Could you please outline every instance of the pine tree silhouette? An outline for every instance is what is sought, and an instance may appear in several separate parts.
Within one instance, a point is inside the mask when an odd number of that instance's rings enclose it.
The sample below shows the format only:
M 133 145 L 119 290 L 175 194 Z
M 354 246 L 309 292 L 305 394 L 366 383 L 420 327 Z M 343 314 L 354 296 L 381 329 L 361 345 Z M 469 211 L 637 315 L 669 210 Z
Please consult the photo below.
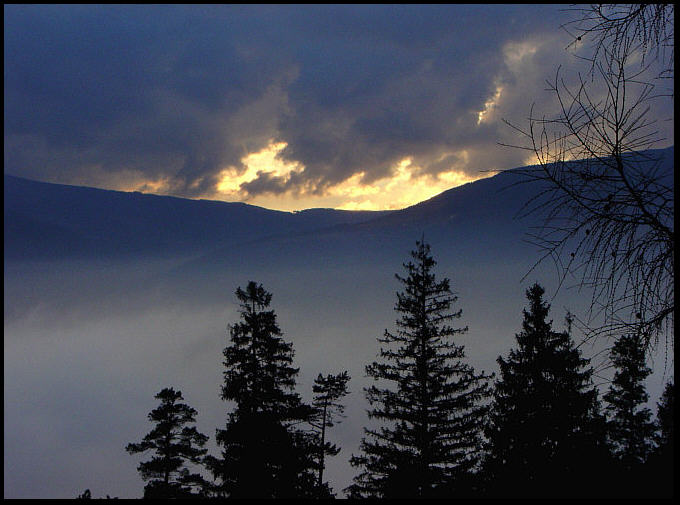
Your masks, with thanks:
M 393 334 L 385 330 L 384 337 L 377 340 L 386 346 L 380 350 L 381 360 L 366 366 L 366 373 L 379 384 L 364 389 L 371 408 L 368 418 L 383 422 L 379 428 L 367 428 L 360 447 L 363 454 L 351 458 L 351 465 L 364 469 L 347 490 L 350 497 L 394 498 L 434 497 L 444 493 L 456 493 L 459 484 L 476 468 L 482 446 L 481 431 L 486 408 L 480 402 L 490 395 L 488 376 L 476 374 L 471 366 L 463 362 L 464 347 L 453 342 L 452 337 L 465 332 L 468 328 L 452 328 L 450 321 L 461 317 L 461 310 L 452 313 L 451 307 L 457 300 L 450 289 L 449 278 L 437 282 L 432 271 L 436 263 L 430 254 L 430 246 L 421 240 L 412 254 L 413 260 L 404 265 L 407 277 L 396 276 L 405 289 L 398 293 L 395 309 L 401 316 L 397 321 L 397 331 Z
M 213 491 L 217 496 L 237 498 L 278 498 L 313 497 L 315 492 L 314 436 L 298 427 L 310 420 L 313 413 L 312 407 L 303 403 L 299 395 L 294 391 L 298 369 L 292 366 L 294 354 L 292 344 L 284 341 L 273 310 L 268 309 L 272 296 L 261 285 L 251 281 L 243 291 L 240 287 L 235 291 L 240 303 L 241 320 L 230 327 L 231 344 L 224 349 L 225 364 L 224 381 L 221 390 L 221 399 L 235 403 L 235 409 L 229 413 L 225 429 L 217 429 L 216 441 L 222 448 L 222 458 L 208 457 L 207 464 L 217 481 Z
M 674 496 L 674 491 L 676 476 L 674 472 L 674 385 L 672 381 L 666 384 L 662 395 L 657 405 L 657 415 L 656 426 L 658 430 L 656 440 L 657 446 L 648 459 L 646 467 L 644 488 L 647 496 L 658 498 L 670 498 Z
M 670 449 L 671 454 L 674 446 L 674 382 L 668 382 L 665 387 L 659 402 L 657 404 L 657 426 L 659 431 L 658 442 L 658 446 L 660 450 Z
M 172 388 L 164 388 L 154 397 L 162 401 L 160 405 L 149 413 L 148 418 L 157 425 L 140 443 L 131 443 L 126 446 L 126 451 L 132 454 L 153 450 L 155 454 L 151 460 L 139 464 L 138 470 L 144 480 L 148 482 L 144 489 L 144 498 L 177 498 L 197 496 L 204 496 L 207 483 L 199 473 L 191 474 L 185 463 L 201 464 L 207 451 L 203 447 L 209 438 L 198 432 L 196 428 L 185 426 L 190 423 L 194 423 L 197 411 L 186 404 L 179 402 L 183 399 L 181 391 L 176 391 Z
M 91 491 L 89 489 L 85 489 L 85 491 L 81 494 L 76 497 L 76 499 L 92 499 L 91 495 Z
M 614 456 L 622 465 L 625 471 L 629 471 L 645 462 L 648 456 L 654 448 L 654 438 L 656 427 L 652 419 L 652 411 L 644 405 L 649 399 L 644 382 L 651 372 L 646 363 L 643 341 L 636 335 L 624 335 L 617 340 L 610 353 L 611 361 L 617 370 L 608 391 L 603 398 L 607 402 L 606 411 L 611 415 L 607 425 L 608 435 Z
M 328 484 L 323 482 L 323 474 L 325 467 L 325 456 L 336 456 L 340 451 L 339 447 L 326 441 L 326 431 L 338 423 L 344 417 L 344 405 L 338 401 L 348 394 L 347 384 L 351 378 L 346 371 L 336 375 L 330 374 L 324 376 L 320 373 L 314 382 L 313 389 L 314 398 L 312 404 L 315 410 L 313 417 L 310 423 L 317 432 L 317 455 L 318 475 L 317 486 L 318 492 L 317 497 L 326 498 L 334 496 Z
M 541 300 L 545 290 L 537 283 L 526 292 L 530 308 L 524 310 L 523 330 L 516 336 L 517 348 L 511 350 L 507 358 L 499 357 L 500 377 L 496 382 L 491 413 L 491 422 L 486 431 L 489 441 L 490 456 L 485 471 L 489 480 L 488 491 L 491 496 L 560 497 L 592 494 L 599 485 L 595 465 L 605 457 L 604 420 L 601 415 L 597 391 L 591 382 L 592 369 L 586 368 L 590 360 L 582 358 L 567 332 L 552 331 L 552 321 L 547 320 L 550 306 Z

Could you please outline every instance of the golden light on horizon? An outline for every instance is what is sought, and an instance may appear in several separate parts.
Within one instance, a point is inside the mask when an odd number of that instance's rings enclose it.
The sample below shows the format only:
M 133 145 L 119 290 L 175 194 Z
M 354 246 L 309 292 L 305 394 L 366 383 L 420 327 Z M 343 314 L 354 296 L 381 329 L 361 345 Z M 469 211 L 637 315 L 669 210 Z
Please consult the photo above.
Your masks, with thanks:
M 242 198 L 242 194 L 241 185 L 248 182 L 255 180 L 260 172 L 269 173 L 279 177 L 286 177 L 292 172 L 300 169 L 299 164 L 286 162 L 276 157 L 280 151 L 284 149 L 288 144 L 284 142 L 270 142 L 268 146 L 258 152 L 250 153 L 241 159 L 242 162 L 246 169 L 243 173 L 239 174 L 236 167 L 230 167 L 223 169 L 220 175 L 221 179 L 217 186 L 217 191 L 223 196 L 230 198 Z
M 136 172 L 132 172 L 127 174 L 126 180 L 118 183 L 106 181 L 102 184 L 93 184 L 92 187 L 100 187 L 104 189 L 113 189 L 118 191 L 131 192 L 137 192 L 164 195 L 172 194 L 172 179 L 168 176 L 164 176 L 154 179 L 145 178 L 143 174 Z
M 391 177 L 384 178 L 369 185 L 352 185 L 361 178 L 361 174 L 356 174 L 341 185 L 331 189 L 331 193 L 336 192 L 351 198 L 337 208 L 344 210 L 394 210 L 404 208 L 433 197 L 451 188 L 496 174 L 496 172 L 485 173 L 477 177 L 471 176 L 460 170 L 452 169 L 434 176 L 429 174 L 420 174 L 420 167 L 414 165 L 412 158 L 408 157 L 403 159 L 397 164 Z M 463 158 L 467 160 L 467 152 L 462 152 Z
M 222 170 L 216 193 L 211 197 L 231 201 L 244 201 L 250 204 L 276 210 L 293 211 L 319 207 L 346 210 L 394 210 L 404 208 L 428 199 L 448 189 L 495 174 L 488 172 L 472 177 L 460 168 L 453 167 L 436 175 L 423 173 L 420 166 L 415 165 L 412 157 L 405 157 L 395 164 L 390 175 L 369 183 L 363 182 L 366 172 L 357 172 L 344 181 L 331 187 L 322 195 L 305 192 L 274 194 L 268 193 L 249 195 L 240 187 L 245 183 L 255 180 L 264 173 L 286 180 L 291 174 L 302 170 L 302 165 L 296 162 L 288 162 L 276 157 L 287 146 L 286 142 L 272 142 L 267 147 L 257 152 L 249 154 L 241 159 L 246 170 L 239 174 L 235 167 L 229 167 Z M 459 156 L 464 167 L 469 155 L 466 151 L 460 151 Z M 446 153 L 440 157 L 443 159 L 452 153 Z
M 447 170 L 435 174 L 427 173 L 415 163 L 412 157 L 405 157 L 394 165 L 388 176 L 365 183 L 366 172 L 362 171 L 329 188 L 321 195 L 307 191 L 249 194 L 242 188 L 243 184 L 256 180 L 262 173 L 279 178 L 284 182 L 295 172 L 299 172 L 304 168 L 300 163 L 286 161 L 276 157 L 288 144 L 272 141 L 264 149 L 244 156 L 242 162 L 245 168 L 241 173 L 233 166 L 222 169 L 214 192 L 200 195 L 199 198 L 233 202 L 238 201 L 274 210 L 285 211 L 296 211 L 313 208 L 331 208 L 343 210 L 395 210 L 405 208 L 433 197 L 445 190 L 494 175 L 498 172 L 480 172 L 478 176 L 468 174 L 464 171 L 469 159 L 468 152 L 464 150 L 457 152 L 455 158 L 459 160 Z M 137 172 L 129 172 L 124 183 L 114 184 L 101 183 L 101 187 L 122 191 L 169 195 L 175 194 L 177 184 L 171 177 L 165 176 L 149 179 Z M 452 156 L 453 152 L 445 152 L 433 161 L 439 163 Z M 198 188 L 203 181 L 199 178 L 192 182 L 191 188 Z

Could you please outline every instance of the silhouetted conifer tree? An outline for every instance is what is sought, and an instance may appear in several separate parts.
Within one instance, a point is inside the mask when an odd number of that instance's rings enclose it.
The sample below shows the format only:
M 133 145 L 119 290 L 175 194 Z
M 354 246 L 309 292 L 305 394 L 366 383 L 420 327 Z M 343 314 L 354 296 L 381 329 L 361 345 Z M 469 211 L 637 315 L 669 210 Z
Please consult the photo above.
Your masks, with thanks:
M 326 430 L 340 422 L 340 418 L 344 417 L 344 405 L 338 401 L 348 394 L 347 384 L 351 378 L 346 371 L 336 375 L 329 374 L 325 376 L 319 374 L 314 383 L 313 390 L 314 395 L 312 405 L 315 410 L 311 424 L 317 432 L 318 437 L 317 448 L 318 481 L 317 479 L 318 498 L 332 497 L 332 492 L 329 486 L 323 482 L 323 474 L 325 466 L 325 456 L 335 456 L 340 452 L 340 448 L 326 441 Z
M 315 492 L 314 436 L 301 430 L 298 426 L 309 421 L 313 413 L 312 407 L 303 403 L 299 395 L 294 391 L 298 369 L 292 366 L 294 353 L 291 344 L 284 341 L 273 310 L 268 309 L 272 296 L 260 285 L 251 281 L 243 291 L 239 286 L 236 292 L 240 305 L 241 321 L 230 327 L 231 344 L 224 349 L 224 383 L 221 389 L 221 399 L 235 403 L 235 409 L 229 413 L 225 429 L 217 429 L 216 442 L 223 447 L 221 458 L 208 457 L 207 464 L 219 483 L 213 488 L 216 495 L 237 498 L 254 498 L 313 497 Z
M 517 348 L 511 350 L 507 358 L 499 357 L 500 377 L 496 382 L 491 413 L 491 422 L 486 431 L 489 438 L 490 457 L 485 471 L 489 479 L 488 492 L 493 496 L 546 496 L 561 497 L 593 493 L 598 480 L 596 462 L 605 457 L 604 420 L 600 413 L 597 391 L 591 381 L 592 369 L 587 367 L 589 360 L 583 358 L 567 332 L 552 331 L 552 321 L 547 320 L 550 306 L 543 301 L 544 288 L 535 283 L 526 293 L 529 301 L 529 309 L 524 311 L 523 330 L 516 336 Z
M 76 497 L 76 499 L 92 499 L 91 495 L 91 491 L 89 489 L 85 489 L 85 491 L 81 494 Z
M 138 469 L 143 479 L 148 482 L 144 489 L 144 498 L 175 498 L 197 496 L 202 496 L 207 484 L 200 474 L 193 473 L 185 466 L 187 462 L 200 464 L 208 449 L 202 449 L 209 437 L 198 432 L 196 428 L 185 426 L 190 423 L 194 423 L 197 411 L 186 404 L 179 402 L 183 399 L 181 391 L 176 391 L 172 388 L 164 388 L 154 397 L 162 401 L 160 405 L 149 413 L 148 418 L 157 425 L 140 443 L 131 443 L 126 446 L 126 451 L 132 454 L 153 450 L 155 454 L 151 460 L 139 464 Z
M 668 382 L 665 387 L 659 402 L 657 404 L 657 426 L 659 431 L 658 442 L 659 449 L 668 449 L 672 450 L 674 446 L 674 382 Z
M 629 471 L 645 462 L 654 447 L 654 439 L 656 427 L 652 419 L 652 411 L 644 405 L 649 399 L 644 382 L 651 372 L 650 368 L 646 366 L 644 344 L 638 335 L 624 335 L 617 340 L 610 353 L 611 361 L 617 369 L 609 389 L 603 398 L 607 403 L 606 409 L 610 416 L 607 425 L 607 433 L 614 457 L 620 462 L 624 470 Z
M 674 486 L 676 478 L 674 470 L 674 382 L 667 383 L 660 400 L 657 404 L 657 418 L 656 425 L 658 430 L 657 439 L 657 446 L 648 459 L 646 476 L 645 489 L 649 489 L 647 496 L 663 498 L 670 498 L 674 496 Z
M 450 289 L 449 278 L 437 282 L 432 271 L 436 263 L 430 254 L 430 246 L 421 240 L 412 254 L 413 260 L 404 265 L 407 277 L 395 276 L 404 285 L 404 291 L 398 293 L 395 309 L 402 316 L 397 321 L 397 332 L 393 334 L 386 330 L 380 342 L 387 345 L 379 351 L 382 360 L 366 367 L 367 374 L 380 384 L 364 389 L 371 408 L 369 418 L 384 422 L 380 428 L 364 428 L 365 436 L 361 443 L 362 455 L 351 457 L 351 465 L 364 469 L 348 489 L 350 497 L 398 498 L 439 496 L 445 489 L 448 494 L 462 491 L 456 485 L 467 478 L 477 465 L 482 447 L 481 431 L 486 409 L 481 402 L 490 396 L 488 376 L 476 374 L 471 366 L 463 362 L 464 346 L 455 344 L 451 337 L 465 332 L 467 328 L 454 328 L 448 324 L 461 316 L 461 310 L 452 312 L 451 307 L 457 300 Z

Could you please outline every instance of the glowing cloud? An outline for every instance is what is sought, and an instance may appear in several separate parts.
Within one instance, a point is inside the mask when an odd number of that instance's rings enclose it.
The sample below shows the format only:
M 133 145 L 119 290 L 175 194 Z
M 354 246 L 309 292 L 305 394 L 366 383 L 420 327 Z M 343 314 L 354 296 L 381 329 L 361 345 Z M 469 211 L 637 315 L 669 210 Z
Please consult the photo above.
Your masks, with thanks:
M 446 152 L 433 161 L 440 164 L 451 158 L 457 160 L 450 167 L 444 165 L 444 170 L 436 174 L 428 173 L 410 157 L 405 157 L 394 165 L 390 175 L 368 183 L 364 182 L 367 172 L 358 172 L 340 183 L 330 187 L 322 195 L 299 189 L 282 192 L 262 192 L 250 195 L 242 186 L 265 175 L 278 179 L 284 185 L 291 176 L 302 171 L 304 166 L 297 162 L 284 161 L 276 156 L 288 145 L 284 142 L 271 141 L 264 149 L 244 156 L 241 160 L 245 169 L 229 166 L 222 170 L 215 191 L 201 197 L 229 201 L 245 201 L 251 204 L 282 211 L 294 211 L 318 207 L 348 210 L 392 210 L 404 208 L 428 199 L 448 189 L 493 175 L 497 172 L 486 172 L 471 176 L 463 170 L 468 164 L 470 156 L 465 149 L 456 153 Z M 167 176 L 150 179 L 138 172 L 128 172 L 125 184 L 108 184 L 118 190 L 160 194 L 172 194 L 176 181 Z M 202 180 L 195 180 L 194 185 L 198 186 Z
M 218 193 L 216 196 L 229 199 L 234 198 L 240 199 L 247 197 L 242 190 L 241 186 L 245 183 L 253 181 L 262 173 L 270 174 L 274 176 L 286 178 L 293 172 L 300 169 L 299 164 L 282 161 L 277 156 L 287 145 L 287 143 L 270 141 L 267 147 L 257 152 L 248 154 L 241 160 L 246 169 L 245 171 L 239 174 L 236 167 L 230 167 L 223 169 L 220 175 L 221 179 L 216 188 Z
M 453 187 L 487 177 L 496 173 L 484 173 L 478 177 L 470 176 L 463 171 L 452 169 L 434 176 L 429 174 L 422 174 L 420 168 L 413 164 L 412 158 L 404 158 L 395 167 L 391 177 L 387 177 L 369 185 L 355 185 L 361 178 L 356 175 L 330 190 L 330 194 L 339 194 L 350 198 L 337 208 L 348 210 L 387 210 L 404 208 L 428 199 Z M 467 160 L 467 153 L 463 152 L 461 157 Z
M 497 105 L 501 96 L 503 90 L 502 86 L 497 86 L 494 95 L 486 101 L 484 105 L 484 109 L 478 113 L 478 118 L 477 123 L 478 125 L 485 121 L 489 121 L 489 114 Z
M 217 192 L 213 197 L 228 200 L 245 200 L 249 203 L 273 209 L 290 211 L 318 207 L 326 207 L 347 210 L 391 210 L 404 208 L 430 198 L 448 189 L 489 176 L 495 173 L 484 173 L 477 177 L 468 175 L 461 169 L 466 163 L 469 157 L 467 151 L 461 151 L 457 157 L 460 168 L 453 166 L 449 169 L 435 175 L 423 172 L 422 167 L 415 164 L 412 157 L 406 157 L 394 165 L 390 176 L 364 184 L 365 172 L 358 172 L 342 182 L 327 189 L 323 195 L 302 191 L 271 194 L 266 192 L 250 195 L 243 189 L 243 185 L 253 181 L 265 174 L 286 181 L 295 173 L 299 172 L 304 168 L 300 163 L 283 161 L 276 156 L 286 147 L 287 143 L 271 141 L 266 148 L 241 158 L 246 169 L 240 172 L 234 167 L 225 168 L 221 173 L 221 179 L 217 186 Z M 453 153 L 444 153 L 439 161 L 446 159 Z

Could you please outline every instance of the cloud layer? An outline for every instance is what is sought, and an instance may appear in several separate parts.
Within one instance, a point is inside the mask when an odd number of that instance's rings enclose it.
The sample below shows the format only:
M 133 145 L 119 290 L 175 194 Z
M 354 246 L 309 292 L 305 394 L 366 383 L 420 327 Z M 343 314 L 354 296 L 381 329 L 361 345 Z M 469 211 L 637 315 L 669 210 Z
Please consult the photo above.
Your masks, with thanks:
M 497 146 L 497 142 L 510 140 L 512 133 L 499 119 L 522 120 L 532 101 L 543 101 L 544 80 L 566 58 L 566 36 L 559 28 L 566 15 L 556 6 L 473 5 L 393 6 L 39 6 L 5 5 L 5 172 L 46 181 L 169 194 L 259 202 L 267 195 L 269 207 L 286 198 L 309 204 L 327 197 L 333 206 L 365 206 L 366 199 L 347 199 L 347 185 L 375 192 L 400 175 L 407 183 L 445 189 L 453 177 L 463 182 L 480 177 L 480 171 L 516 166 L 527 160 L 524 152 Z M 254 170 L 243 161 L 247 156 L 275 148 L 275 155 L 283 168 Z M 403 174 L 404 160 L 410 160 L 406 179 Z

